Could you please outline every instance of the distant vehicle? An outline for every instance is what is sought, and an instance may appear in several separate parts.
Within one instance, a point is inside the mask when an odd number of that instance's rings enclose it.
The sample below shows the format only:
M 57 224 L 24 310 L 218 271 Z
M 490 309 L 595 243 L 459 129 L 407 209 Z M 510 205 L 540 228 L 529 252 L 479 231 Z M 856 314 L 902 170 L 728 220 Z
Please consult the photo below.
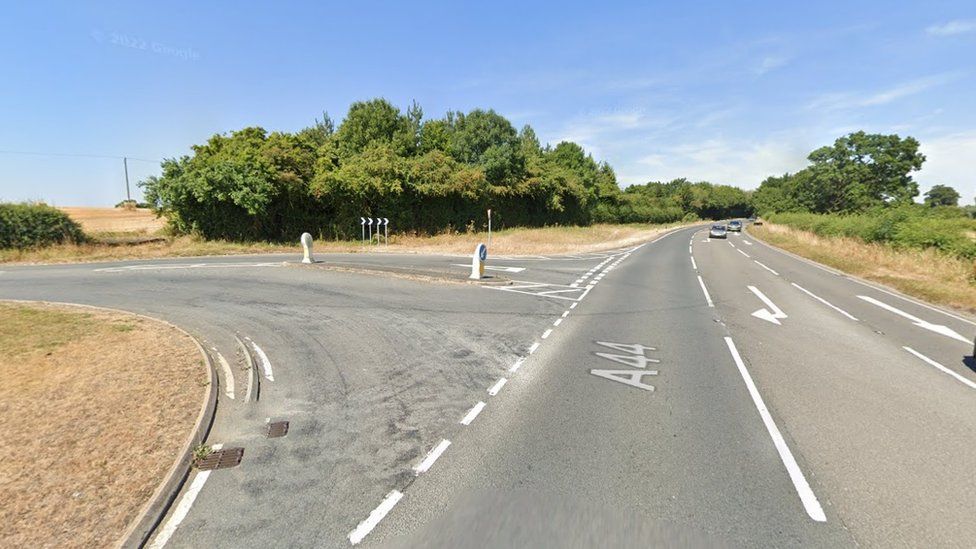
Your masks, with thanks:
M 732 220 L 728 225 L 726 230 L 736 232 L 741 232 L 742 228 L 742 223 L 738 220 Z
M 727 238 L 727 230 L 725 225 L 716 224 L 712 226 L 709 232 L 709 238 L 720 238 L 724 239 Z

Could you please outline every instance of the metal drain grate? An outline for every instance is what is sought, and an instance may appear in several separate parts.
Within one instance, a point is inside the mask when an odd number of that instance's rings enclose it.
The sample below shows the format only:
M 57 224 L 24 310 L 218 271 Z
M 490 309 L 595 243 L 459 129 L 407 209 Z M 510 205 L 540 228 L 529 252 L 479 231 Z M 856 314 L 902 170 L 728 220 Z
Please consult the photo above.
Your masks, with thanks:
M 195 462 L 196 467 L 201 470 L 210 470 L 228 468 L 234 467 L 240 464 L 244 452 L 244 448 L 228 448 L 214 451 L 204 458 L 200 459 Z
M 288 432 L 289 428 L 289 422 L 287 421 L 269 422 L 267 438 L 276 438 L 285 436 Z

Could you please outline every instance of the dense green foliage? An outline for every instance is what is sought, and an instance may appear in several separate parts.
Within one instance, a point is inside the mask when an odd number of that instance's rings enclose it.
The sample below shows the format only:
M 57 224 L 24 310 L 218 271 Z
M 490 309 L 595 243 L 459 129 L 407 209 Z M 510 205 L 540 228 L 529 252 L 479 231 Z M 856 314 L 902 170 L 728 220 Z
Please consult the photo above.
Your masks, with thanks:
M 958 206 L 960 195 L 956 190 L 949 186 L 943 185 L 934 185 L 930 190 L 926 192 L 924 200 L 926 205 L 933 207 L 944 206 Z
M 881 208 L 860 214 L 846 214 L 783 213 L 768 215 L 769 221 L 783 224 L 823 236 L 842 236 L 858 238 L 865 241 L 889 244 L 899 248 L 934 248 L 958 257 L 976 259 L 976 221 L 957 208 L 930 208 L 918 205 L 908 205 L 895 208 Z
M 60 243 L 79 243 L 84 241 L 85 237 L 79 225 L 73 221 L 61 210 L 42 204 L 18 204 L 0 203 L 0 249 L 7 248 L 25 249 Z
M 325 238 L 359 237 L 361 216 L 390 218 L 390 230 L 432 233 L 448 230 L 482 229 L 486 209 L 492 208 L 495 227 L 589 224 L 595 222 L 656 222 L 698 217 L 742 215 L 750 209 L 747 195 L 739 189 L 680 180 L 665 184 L 652 183 L 620 190 L 612 167 L 598 162 L 572 141 L 542 146 L 529 125 L 517 131 L 508 120 L 493 111 L 449 112 L 444 118 L 424 120 L 421 108 L 414 104 L 404 113 L 383 99 L 354 103 L 338 128 L 327 116 L 295 134 L 248 128 L 226 135 L 214 135 L 204 144 L 191 147 L 194 155 L 163 161 L 162 175 L 143 181 L 147 201 L 168 217 L 175 232 L 236 240 L 292 240 L 304 230 Z

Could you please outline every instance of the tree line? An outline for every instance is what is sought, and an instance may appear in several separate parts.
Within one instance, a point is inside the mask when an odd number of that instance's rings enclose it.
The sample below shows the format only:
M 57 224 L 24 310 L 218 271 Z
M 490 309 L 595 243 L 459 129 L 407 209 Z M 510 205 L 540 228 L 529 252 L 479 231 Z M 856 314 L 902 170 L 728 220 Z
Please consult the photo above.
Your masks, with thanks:
M 466 113 L 450 111 L 442 118 L 425 119 L 421 107 L 415 103 L 403 112 L 383 98 L 354 103 L 338 127 L 326 114 L 312 125 L 297 132 L 269 132 L 256 126 L 210 137 L 206 143 L 192 146 L 192 154 L 163 161 L 161 175 L 142 181 L 147 202 L 168 220 L 175 233 L 234 240 L 290 241 L 306 230 L 321 238 L 358 238 L 361 217 L 389 217 L 391 229 L 403 232 L 431 233 L 482 229 L 487 209 L 492 208 L 495 226 L 589 225 L 593 223 L 670 222 L 689 219 L 743 216 L 751 212 L 750 196 L 738 188 L 681 179 L 620 189 L 614 170 L 605 162 L 597 162 L 575 142 L 542 145 L 530 125 L 517 130 L 506 118 L 492 110 L 476 109 Z

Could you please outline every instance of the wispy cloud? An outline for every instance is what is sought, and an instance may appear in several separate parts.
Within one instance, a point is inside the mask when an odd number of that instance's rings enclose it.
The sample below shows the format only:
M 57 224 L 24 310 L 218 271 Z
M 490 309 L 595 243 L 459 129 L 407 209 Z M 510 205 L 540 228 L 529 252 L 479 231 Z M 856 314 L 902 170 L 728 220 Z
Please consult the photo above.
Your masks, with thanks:
M 926 32 L 931 35 L 938 36 L 948 36 L 972 32 L 976 31 L 976 19 L 969 19 L 967 20 L 960 19 L 956 20 L 952 20 L 940 25 L 933 25 L 926 28 Z
M 780 55 L 766 55 L 761 61 L 758 66 L 754 68 L 754 72 L 759 75 L 763 75 L 771 71 L 787 65 L 790 59 L 788 57 Z
M 915 95 L 939 86 L 947 84 L 959 78 L 961 74 L 957 72 L 948 72 L 920 78 L 897 84 L 887 89 L 867 93 L 849 92 L 829 93 L 823 94 L 807 104 L 807 110 L 835 111 L 863 107 L 868 107 L 884 105 L 903 98 Z

